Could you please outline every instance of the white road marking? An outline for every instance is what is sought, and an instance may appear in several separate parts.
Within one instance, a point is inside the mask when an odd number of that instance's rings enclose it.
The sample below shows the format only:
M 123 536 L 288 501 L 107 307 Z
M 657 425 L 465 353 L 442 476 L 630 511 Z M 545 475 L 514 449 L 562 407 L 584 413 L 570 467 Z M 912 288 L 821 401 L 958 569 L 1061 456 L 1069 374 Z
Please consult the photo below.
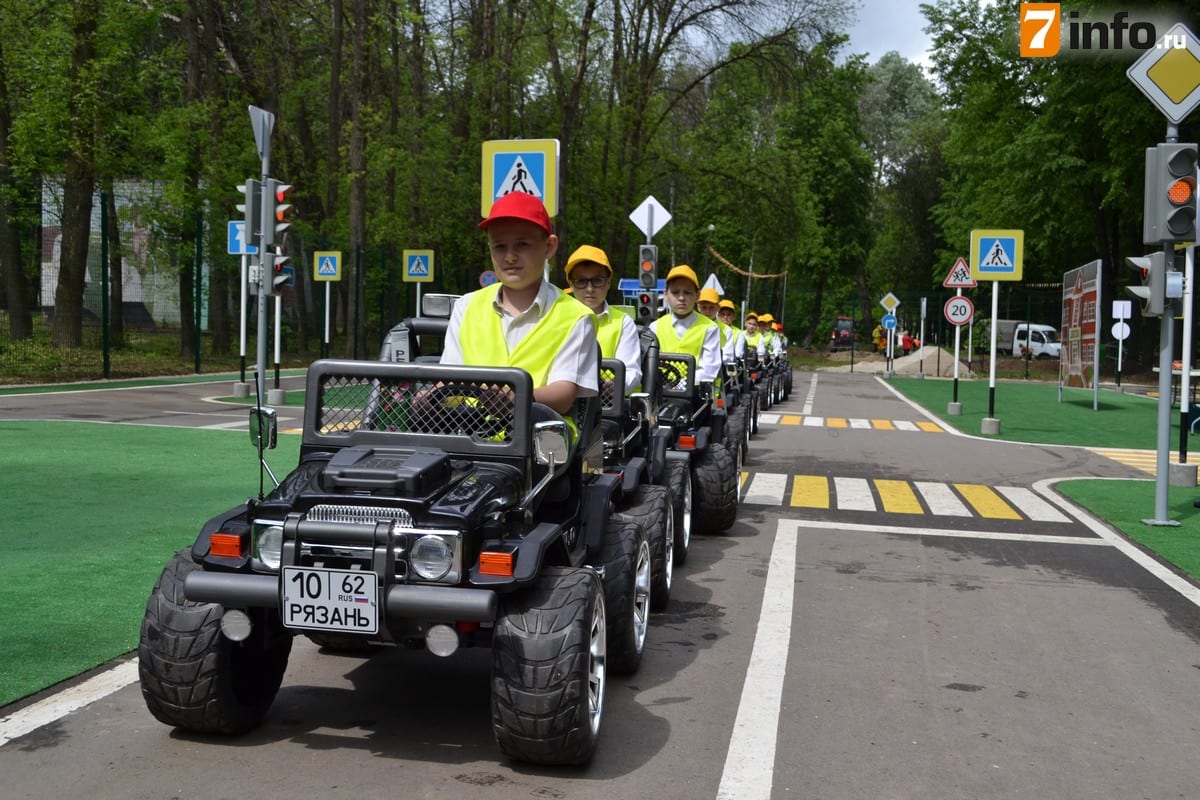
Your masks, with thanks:
M 871 491 L 869 482 L 865 479 L 845 477 L 833 477 L 836 500 L 836 507 L 841 510 L 876 511 L 875 501 Z
M 850 427 L 854 429 L 869 429 L 872 427 L 869 419 L 861 418 L 850 418 L 849 421 Z
M 1070 522 L 1069 518 L 1039 497 L 1030 489 L 1021 487 L 1003 486 L 998 486 L 994 489 L 1007 499 L 1023 514 L 1027 516 L 1030 520 L 1042 522 Z
M 28 706 L 0 719 L 0 747 L 43 726 L 53 722 L 108 695 L 113 693 L 138 680 L 137 659 L 117 665 L 113 668 Z
M 815 399 L 816 387 L 817 389 L 818 376 L 814 373 L 811 378 L 809 390 L 806 396 L 804 404 L 800 413 L 806 416 L 812 413 L 813 404 Z
M 787 520 L 779 520 L 772 551 L 754 643 L 717 795 L 717 800 L 770 800 L 780 711 L 793 617 L 797 527 Z
M 788 475 L 776 473 L 755 473 L 752 477 L 742 502 L 757 505 L 782 505 Z
M 946 516 L 971 517 L 972 513 L 946 483 L 921 481 L 915 481 L 914 485 L 933 515 Z

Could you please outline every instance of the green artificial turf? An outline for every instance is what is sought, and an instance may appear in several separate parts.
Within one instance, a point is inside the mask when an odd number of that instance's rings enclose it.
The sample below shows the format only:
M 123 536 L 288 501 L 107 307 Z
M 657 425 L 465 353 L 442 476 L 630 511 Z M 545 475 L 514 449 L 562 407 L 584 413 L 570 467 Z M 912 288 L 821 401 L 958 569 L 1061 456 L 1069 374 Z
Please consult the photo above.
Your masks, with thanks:
M 1004 440 L 1119 448 L 1156 449 L 1157 399 L 1108 389 L 1100 389 L 1095 410 L 1092 389 L 1063 388 L 1061 403 L 1057 383 L 1008 381 L 996 383 L 993 411 L 1000 424 L 1000 434 L 991 438 Z M 981 436 L 982 420 L 989 416 L 989 383 L 985 380 L 958 381 L 958 398 L 963 410 L 962 416 L 948 416 L 947 409 L 954 396 L 953 381 L 948 379 L 924 379 L 893 377 L 887 381 L 904 395 L 931 411 L 948 424 L 965 433 Z M 1171 408 L 1170 446 L 1177 449 L 1179 409 Z
M 1126 535 L 1194 578 L 1200 575 L 1200 533 L 1197 529 L 1197 519 L 1200 512 L 1192 503 L 1199 495 L 1196 489 L 1184 487 L 1168 487 L 1165 520 L 1181 523 L 1177 525 L 1148 525 L 1142 520 L 1155 518 L 1155 484 L 1153 480 L 1133 481 L 1079 480 L 1059 482 L 1054 488 L 1075 503 L 1108 522 Z
M 256 455 L 245 432 L 63 422 L 0 421 L 0 474 L 5 475 L 4 512 L 0 519 L 0 679 L 0 706 L 78 674 L 136 648 L 144 605 L 159 573 L 176 551 L 192 543 L 204 521 L 258 494 L 259 472 Z M 286 474 L 297 461 L 300 437 L 280 436 L 278 449 L 267 454 L 276 475 Z

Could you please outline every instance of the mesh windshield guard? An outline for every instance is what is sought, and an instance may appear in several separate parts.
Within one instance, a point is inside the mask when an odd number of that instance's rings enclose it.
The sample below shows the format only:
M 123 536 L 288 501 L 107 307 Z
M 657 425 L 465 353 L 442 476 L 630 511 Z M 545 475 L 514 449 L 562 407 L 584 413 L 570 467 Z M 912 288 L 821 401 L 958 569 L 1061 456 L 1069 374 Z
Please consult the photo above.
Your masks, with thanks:
M 664 352 L 659 354 L 658 368 L 663 398 L 673 398 L 692 399 L 694 390 L 694 377 L 696 373 L 695 360 L 693 356 L 687 354 L 669 353 Z
M 532 387 L 530 375 L 521 369 L 470 367 L 340 360 L 319 360 L 308 369 L 305 409 L 304 445 L 343 447 L 358 444 L 409 444 L 435 447 L 450 453 L 501 456 L 523 456 L 530 451 Z

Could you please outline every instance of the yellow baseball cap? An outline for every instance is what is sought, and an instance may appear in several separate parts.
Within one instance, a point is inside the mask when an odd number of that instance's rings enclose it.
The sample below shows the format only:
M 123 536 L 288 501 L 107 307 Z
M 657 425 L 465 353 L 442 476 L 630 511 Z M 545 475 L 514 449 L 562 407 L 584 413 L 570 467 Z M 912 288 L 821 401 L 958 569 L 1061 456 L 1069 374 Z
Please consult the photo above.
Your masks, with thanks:
M 606 268 L 612 275 L 613 269 L 607 255 L 602 249 L 591 245 L 582 245 L 573 252 L 569 258 L 565 267 L 565 273 L 569 277 L 573 269 L 580 264 L 588 262 L 595 263 Z
M 728 299 L 723 299 L 719 301 L 718 306 L 721 309 L 737 310 L 732 300 Z
M 775 321 L 773 317 L 770 313 L 764 313 L 758 317 L 758 321 L 761 322 L 771 323 Z
M 708 302 L 716 304 L 719 302 L 720 298 L 716 290 L 712 288 L 705 288 L 700 290 L 698 301 L 701 302 Z
M 672 268 L 668 273 L 666 279 L 667 283 L 676 278 L 685 278 L 695 285 L 699 289 L 700 285 L 697 277 L 693 269 L 687 265 L 679 265 Z
M 758 320 L 758 315 L 752 311 L 748 311 L 746 314 L 746 319 L 753 319 Z

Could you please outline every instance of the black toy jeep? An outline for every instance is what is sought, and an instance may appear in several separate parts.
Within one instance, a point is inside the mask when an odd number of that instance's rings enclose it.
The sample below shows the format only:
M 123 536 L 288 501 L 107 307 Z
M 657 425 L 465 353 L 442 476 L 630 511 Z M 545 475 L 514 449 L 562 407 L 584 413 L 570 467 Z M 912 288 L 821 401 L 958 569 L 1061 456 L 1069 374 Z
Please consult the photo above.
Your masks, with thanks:
M 447 658 L 464 646 L 492 648 L 491 703 L 493 733 L 501 750 L 513 759 L 543 764 L 586 764 L 598 746 L 608 670 L 634 672 L 642 657 L 649 614 L 651 557 L 647 535 L 636 523 L 609 512 L 622 503 L 619 477 L 603 472 L 597 403 L 581 410 L 576 445 L 561 418 L 538 421 L 529 375 L 521 370 L 355 361 L 317 361 L 309 368 L 300 463 L 268 496 L 237 506 L 207 523 L 192 547 L 175 554 L 152 591 L 141 628 L 139 673 L 144 698 L 154 717 L 167 724 L 202 733 L 238 734 L 262 721 L 281 684 L 295 634 L 304 634 L 327 649 L 370 652 L 388 644 L 418 647 Z M 251 437 L 262 449 L 274 443 L 274 412 L 256 407 L 251 413 Z

